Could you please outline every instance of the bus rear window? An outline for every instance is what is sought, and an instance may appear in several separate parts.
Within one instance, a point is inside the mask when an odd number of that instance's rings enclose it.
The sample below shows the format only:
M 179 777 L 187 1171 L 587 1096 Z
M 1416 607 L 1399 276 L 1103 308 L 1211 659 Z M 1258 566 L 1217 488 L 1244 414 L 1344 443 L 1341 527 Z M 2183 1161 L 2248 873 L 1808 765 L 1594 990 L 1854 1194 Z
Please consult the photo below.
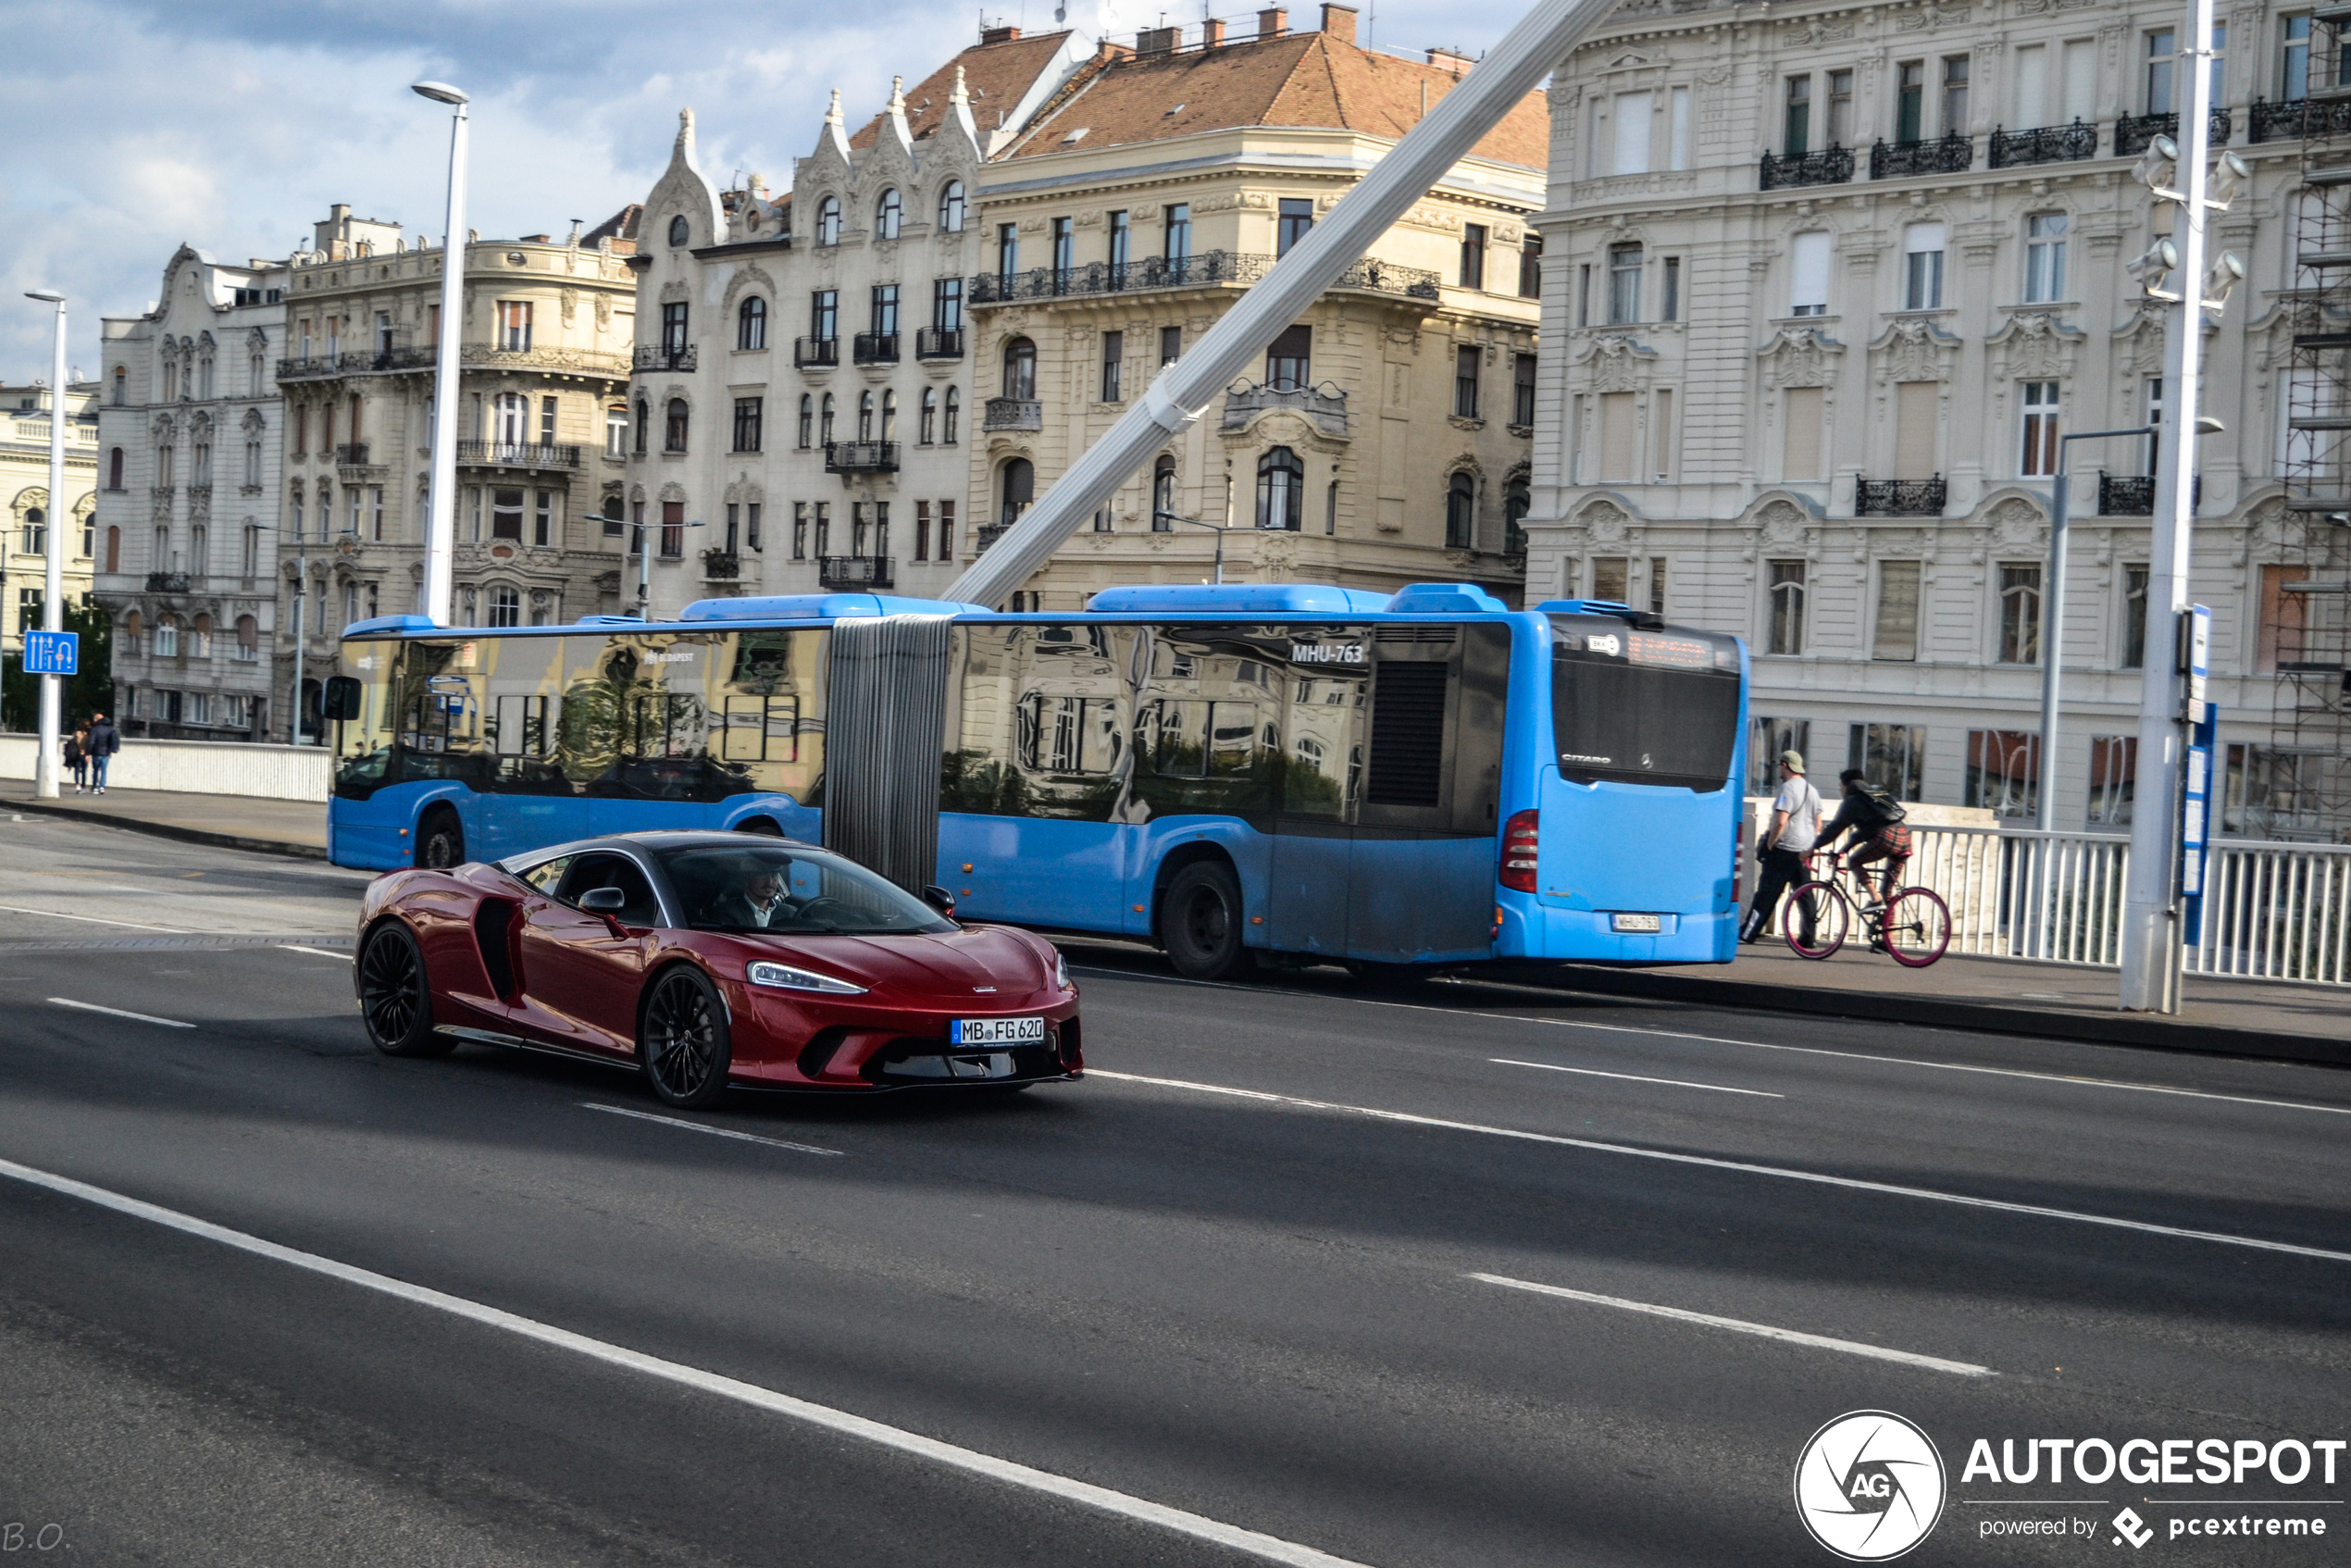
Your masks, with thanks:
M 1731 640 L 1686 631 L 1642 632 L 1600 617 L 1554 616 L 1552 698 L 1557 762 L 1563 778 L 1578 782 L 1618 781 L 1710 791 L 1726 787 L 1739 728 L 1740 683 L 1735 645 Z

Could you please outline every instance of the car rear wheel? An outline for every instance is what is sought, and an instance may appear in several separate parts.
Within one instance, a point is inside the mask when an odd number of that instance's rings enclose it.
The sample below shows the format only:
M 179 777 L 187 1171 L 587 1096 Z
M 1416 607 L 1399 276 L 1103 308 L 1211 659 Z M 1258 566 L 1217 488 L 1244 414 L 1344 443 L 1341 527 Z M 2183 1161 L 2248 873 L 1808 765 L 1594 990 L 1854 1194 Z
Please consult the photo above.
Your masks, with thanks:
M 697 969 L 680 964 L 658 974 L 645 998 L 639 1037 L 639 1057 L 647 1079 L 656 1095 L 666 1103 L 679 1108 L 704 1109 L 716 1105 L 726 1094 L 732 1053 L 724 1006 L 712 983 Z
M 416 863 L 420 868 L 449 869 L 464 864 L 466 857 L 462 825 L 455 812 L 446 807 L 440 807 L 427 814 L 418 827 Z
M 389 1055 L 417 1057 L 446 1054 L 455 1045 L 454 1039 L 437 1034 L 433 1028 L 429 981 L 421 952 L 414 935 L 398 919 L 387 920 L 368 935 L 356 966 L 362 1022 L 375 1048 Z
M 1176 971 L 1190 978 L 1218 980 L 1236 978 L 1251 968 L 1251 959 L 1243 940 L 1245 923 L 1240 889 L 1231 870 L 1220 863 L 1201 861 L 1179 868 L 1167 889 L 1162 912 L 1163 938 Z

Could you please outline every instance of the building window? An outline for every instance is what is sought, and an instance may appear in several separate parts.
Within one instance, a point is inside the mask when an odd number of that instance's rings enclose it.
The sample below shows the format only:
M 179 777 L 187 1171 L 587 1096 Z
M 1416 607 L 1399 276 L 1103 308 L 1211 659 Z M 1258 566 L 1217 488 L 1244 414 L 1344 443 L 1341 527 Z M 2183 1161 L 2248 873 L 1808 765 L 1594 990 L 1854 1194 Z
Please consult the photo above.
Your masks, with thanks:
M 1834 147 L 1851 145 L 1854 139 L 1854 71 L 1849 68 L 1827 72 L 1826 121 L 1827 143 Z M 1685 113 L 1686 97 L 1677 97 L 1677 112 Z M 1675 168 L 1686 167 L 1685 162 L 1677 162 Z M 1677 93 L 1685 93 L 1687 90 L 1677 90 Z
M 1650 613 L 1661 617 L 1665 615 L 1669 557 L 1651 557 L 1649 561 L 1648 608 Z
M 1748 776 L 1745 794 L 1770 797 L 1778 790 L 1777 759 L 1785 751 L 1793 750 L 1810 757 L 1810 720 L 1758 716 L 1748 719 Z
M 829 342 L 837 341 L 839 330 L 839 292 L 827 289 L 811 292 L 811 338 L 819 342 Z
M 1800 655 L 1804 650 L 1807 564 L 1800 560 L 1776 560 L 1769 562 L 1767 652 L 1773 654 Z
M 686 525 L 683 502 L 665 501 L 662 504 L 660 555 L 667 559 L 678 559 L 683 557 Z
M 1609 252 L 1609 321 L 1611 325 L 1637 323 L 1641 319 L 1640 304 L 1643 250 L 1639 244 L 1611 245 Z
M 625 404 L 610 406 L 605 410 L 604 444 L 605 456 L 616 459 L 624 458 L 627 452 L 628 417 Z
M 873 391 L 867 390 L 860 394 L 857 425 L 857 440 L 863 442 L 870 442 L 876 439 L 875 422 L 876 409 L 876 399 Z
M 2026 303 L 2053 303 L 2064 300 L 2066 286 L 2066 237 L 2070 220 L 2065 213 L 2031 215 L 2027 220 L 2025 297 Z
M 895 187 L 884 190 L 877 203 L 875 225 L 875 239 L 884 241 L 897 240 L 900 236 L 903 213 L 902 197 Z
M 738 350 L 762 350 L 765 348 L 767 308 L 763 298 L 753 295 L 745 298 L 738 308 Z
M 661 306 L 662 348 L 665 355 L 673 357 L 682 355 L 689 346 L 690 305 L 685 302 L 671 302 Z
M 1522 427 L 1531 427 L 1535 421 L 1538 357 L 1531 353 L 1513 355 L 1513 404 L 1511 424 Z
M 915 500 L 914 504 L 914 559 L 918 562 L 928 561 L 930 553 L 930 531 L 931 504 L 927 500 Z
M 1269 449 L 1259 461 L 1257 472 L 1257 525 L 1260 529 L 1293 531 L 1302 531 L 1304 466 L 1290 447 L 1278 446 Z
M 1475 479 L 1472 474 L 1463 471 L 1453 474 L 1447 482 L 1445 546 L 1451 549 L 1468 550 L 1474 547 L 1475 530 Z
M 2087 827 L 2130 827 L 2135 779 L 2135 737 L 2113 736 L 2094 736 L 2091 740 Z
M 1173 519 L 1176 515 L 1177 464 L 1173 454 L 1162 454 L 1155 462 L 1152 478 L 1151 531 L 1163 533 L 1173 532 Z
M 1681 287 L 1681 258 L 1670 256 L 1662 260 L 1662 306 L 1659 319 L 1667 322 L 1678 321 Z
M 679 248 L 689 243 L 690 230 L 688 220 L 683 215 L 673 217 L 668 229 L 668 243 L 671 248 Z
M 937 557 L 942 561 L 952 560 L 953 556 L 953 537 L 955 504 L 953 500 L 941 500 L 939 504 L 938 543 Z
M 961 180 L 950 180 L 942 190 L 939 208 L 939 226 L 942 232 L 962 232 L 965 223 L 965 195 L 964 184 Z
M 1289 327 L 1277 336 L 1268 350 L 1265 369 L 1265 385 L 1273 390 L 1288 392 L 1300 390 L 1312 384 L 1311 361 L 1312 328 L 1300 324 Z
M 885 389 L 882 393 L 881 405 L 880 438 L 885 442 L 896 441 L 897 434 L 898 404 L 894 389 Z
M 1034 499 L 1034 466 L 1028 459 L 1015 457 L 1005 464 L 1001 472 L 999 521 L 1001 526 L 1009 527 L 1016 522 Z
M 1590 597 L 1595 600 L 1615 604 L 1630 604 L 1630 557 L 1595 557 L 1592 561 L 1592 582 Z
M 521 489 L 496 489 L 491 493 L 491 538 L 520 542 L 523 537 L 525 493 Z
M 526 352 L 531 347 L 531 303 L 527 301 L 500 301 L 496 306 L 498 338 L 497 346 L 505 352 Z
M 1881 562 L 1878 570 L 1878 590 L 1871 657 L 1878 661 L 1914 662 L 1917 657 L 1922 565 L 1918 560 Z
M 1003 353 L 1001 396 L 1021 401 L 1035 401 L 1036 347 L 1030 340 L 1023 337 L 1014 339 L 1006 343 Z
M 1832 237 L 1826 231 L 1801 232 L 1793 237 L 1791 252 L 1791 317 L 1823 316 L 1827 313 Z
M 733 450 L 740 453 L 755 453 L 761 450 L 762 441 L 764 399 L 756 396 L 734 399 Z
M 2037 811 L 2038 736 L 2027 731 L 1969 730 L 1963 803 L 1968 807 L 1991 810 L 1997 818 L 2029 818 Z
M 1906 310 L 1934 310 L 1942 307 L 1946 234 L 1945 225 L 1939 223 L 1919 223 L 1907 226 L 1904 234 L 1905 257 L 1904 306 Z
M 125 453 L 123 448 L 117 446 L 110 449 L 107 471 L 108 475 L 106 488 L 112 492 L 121 492 L 124 488 Z
M 1908 61 L 1897 64 L 1896 143 L 1899 144 L 1913 144 L 1922 140 L 1924 128 L 1923 111 L 1925 70 L 1925 61 Z
M 1947 56 L 1942 63 L 1942 133 L 1947 137 L 1964 134 L 1968 132 L 1968 111 L 1971 61 L 1968 56 Z
M 1180 326 L 1162 327 L 1159 333 L 1159 363 L 1162 367 L 1173 363 L 1180 356 L 1182 331 Z
M 541 397 L 539 439 L 542 445 L 553 446 L 555 442 L 558 425 L 559 403 L 556 397 L 551 395 Z
M 841 228 L 841 206 L 837 196 L 827 194 L 821 198 L 818 205 L 815 226 L 815 243 L 819 246 L 832 246 L 840 243 Z
M 2307 14 L 2281 19 L 2282 56 L 2280 68 L 2279 98 L 2284 101 L 2302 101 L 2307 97 L 2311 29 L 2311 18 Z
M 918 416 L 918 443 L 926 446 L 936 444 L 938 393 L 935 388 L 926 387 L 921 393 Z
M 1313 223 L 1312 202 L 1304 199 L 1282 198 L 1278 202 L 1276 244 L 1276 257 L 1285 256 L 1310 230 Z
M 648 401 L 641 397 L 636 404 L 636 427 L 634 445 L 635 454 L 641 455 L 647 453 L 648 447 L 650 418 L 650 405 Z
M 1101 401 L 1107 404 L 1122 402 L 1123 331 L 1110 330 L 1101 333 Z
M 2059 382 L 2053 381 L 2033 381 L 2021 383 L 2022 435 L 2021 474 L 2027 477 L 2054 475 L 2057 470 L 2059 443 Z
M 2136 669 L 2144 666 L 2150 567 L 2144 564 L 2126 564 L 2124 567 L 2122 632 L 2120 663 L 2122 668 Z
M 998 264 L 997 271 L 1000 286 L 1008 294 L 1018 269 L 1018 249 L 1017 224 L 1006 221 L 997 226 Z
M 1474 345 L 1459 345 L 1456 352 L 1455 392 L 1453 413 L 1456 417 L 1474 419 L 1478 417 L 1478 386 L 1481 351 Z
M 2039 661 L 2038 641 L 2041 620 L 2042 567 L 2038 564 L 2004 563 L 1999 566 L 1999 640 L 1997 662 L 2009 665 L 2036 665 Z
M 1524 298 L 1540 298 L 1541 262 L 1543 241 L 1540 235 L 1529 230 L 1524 237 L 1520 254 L 1517 294 Z
M 1074 220 L 1067 217 L 1057 217 L 1051 220 L 1051 266 L 1055 274 L 1054 286 L 1056 292 L 1064 292 L 1070 285 L 1070 277 L 1075 266 Z
M 1810 149 L 1811 78 L 1808 74 L 1786 78 L 1785 88 L 1783 155 L 1793 159 L 1806 156 Z
M 1124 282 L 1131 251 L 1131 228 L 1129 213 L 1124 208 L 1108 213 L 1107 259 L 1112 270 L 1112 281 L 1114 287 Z
M 957 444 L 960 412 L 960 389 L 951 385 L 944 393 L 941 426 L 941 445 Z
M 687 403 L 682 399 L 672 399 L 667 403 L 664 451 L 669 453 L 682 453 L 688 450 L 689 412 Z
M 809 504 L 803 501 L 793 504 L 793 520 L 791 541 L 791 558 L 796 561 L 806 559 L 809 529 Z
M 1926 730 L 1921 727 L 1882 724 L 1852 724 L 1848 730 L 1847 767 L 1860 770 L 1869 788 L 1888 793 L 1898 801 L 1915 801 L 1921 798 Z
M 1164 209 L 1163 255 L 1169 261 L 1188 260 L 1191 253 L 1190 239 L 1190 211 L 1188 204 L 1174 204 Z
M 821 396 L 818 428 L 818 445 L 829 446 L 835 440 L 836 411 L 834 394 L 828 392 Z
M 900 290 L 897 284 L 876 285 L 870 290 L 869 309 L 870 331 L 878 336 L 895 337 L 899 331 Z
M 959 277 L 934 280 L 934 297 L 933 328 L 941 333 L 961 332 L 963 326 L 963 280 Z
M 1486 225 L 1465 224 L 1461 247 L 1459 285 L 1466 289 L 1480 290 L 1484 289 L 1487 230 Z
M 810 448 L 814 438 L 815 401 L 812 394 L 802 393 L 800 399 L 797 424 L 797 444 L 800 449 L 805 450 Z
M 500 585 L 491 588 L 489 592 L 489 625 L 493 628 L 511 628 L 520 625 L 520 597 L 518 590 L 511 586 Z

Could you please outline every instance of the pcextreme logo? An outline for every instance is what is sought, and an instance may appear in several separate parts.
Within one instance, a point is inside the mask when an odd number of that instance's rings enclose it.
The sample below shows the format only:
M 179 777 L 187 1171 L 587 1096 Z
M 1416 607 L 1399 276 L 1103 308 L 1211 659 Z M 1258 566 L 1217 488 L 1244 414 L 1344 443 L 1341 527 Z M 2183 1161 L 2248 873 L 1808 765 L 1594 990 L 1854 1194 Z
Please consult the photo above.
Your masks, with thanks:
M 1902 1416 L 1881 1411 L 1860 1411 L 1839 1416 L 1818 1430 L 1803 1447 L 1797 1463 L 1794 1487 L 1798 1514 L 1810 1533 L 1827 1550 L 1850 1562 L 1876 1562 L 1898 1557 L 1925 1538 L 1941 1516 L 1947 1497 L 1947 1475 L 1938 1451 L 1924 1431 Z

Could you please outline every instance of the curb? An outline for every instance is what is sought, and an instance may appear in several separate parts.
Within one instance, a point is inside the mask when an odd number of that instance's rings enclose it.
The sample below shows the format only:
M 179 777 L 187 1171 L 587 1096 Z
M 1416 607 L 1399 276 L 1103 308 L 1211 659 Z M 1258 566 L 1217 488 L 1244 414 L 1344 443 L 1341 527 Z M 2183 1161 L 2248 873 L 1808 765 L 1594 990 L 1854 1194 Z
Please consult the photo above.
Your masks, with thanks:
M 2119 1012 L 2110 1015 L 2039 1012 L 2005 1004 L 1932 996 L 1911 997 L 1570 964 L 1548 970 L 1549 983 L 1605 994 L 1797 1014 L 1937 1027 L 1954 1026 L 1995 1033 L 2195 1053 L 2226 1055 L 2340 1066 L 2351 1065 L 2351 1041 L 2182 1022 L 2160 1016 Z
M 225 833 L 91 811 L 34 800 L 6 800 L 6 809 L 45 815 L 191 843 L 324 862 L 328 857 L 325 847 Z

